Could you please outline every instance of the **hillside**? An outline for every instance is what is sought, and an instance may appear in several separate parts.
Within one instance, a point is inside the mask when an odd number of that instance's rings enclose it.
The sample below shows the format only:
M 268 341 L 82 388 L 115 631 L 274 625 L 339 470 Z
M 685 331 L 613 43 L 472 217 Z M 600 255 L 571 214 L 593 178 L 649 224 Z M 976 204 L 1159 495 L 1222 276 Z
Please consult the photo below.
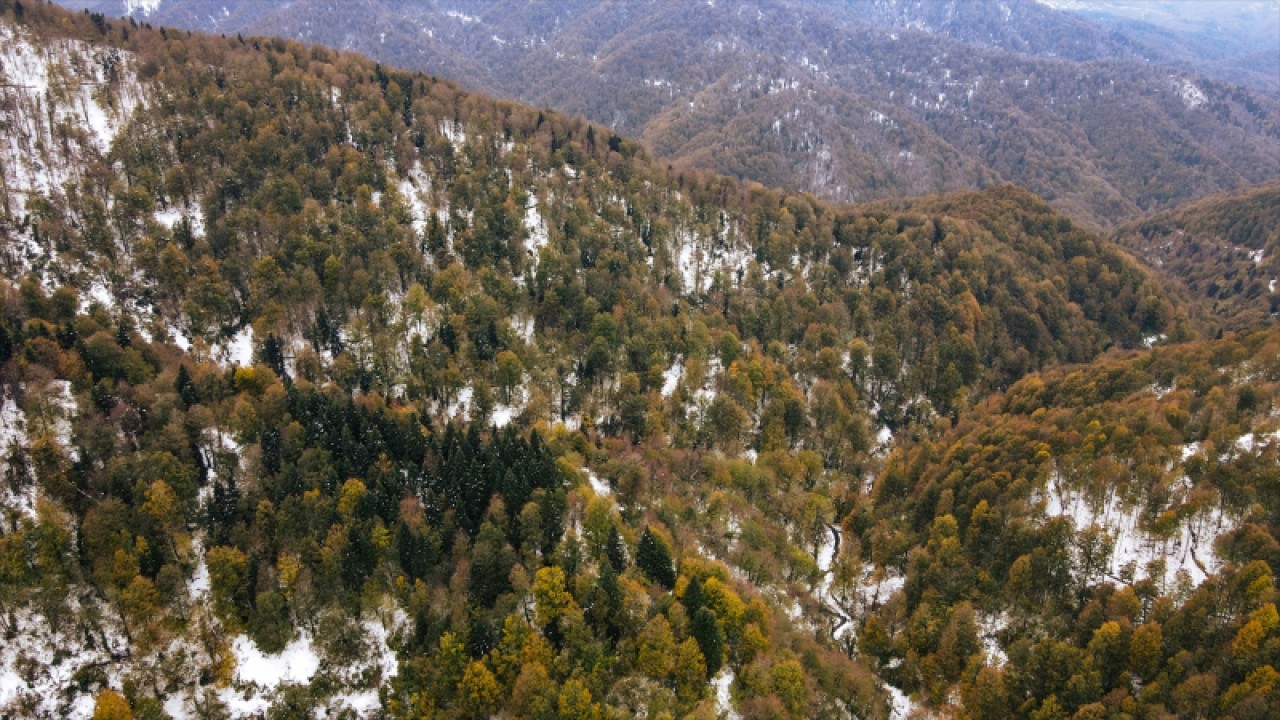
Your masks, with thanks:
M 1280 112 L 1273 100 L 1186 64 L 1164 65 L 1160 51 L 1030 0 L 932 3 L 753 0 L 744 4 L 669 0 L 641 3 L 472 1 L 443 3 L 407 3 L 373 0 L 339 4 L 308 0 L 286 3 L 207 3 L 202 0 L 165 0 L 144 18 L 214 31 L 279 35 L 368 53 L 384 62 L 461 80 L 472 87 L 578 114 L 638 138 L 659 157 L 842 201 L 861 201 L 984 187 L 1005 181 L 1029 188 L 1078 221 L 1103 229 L 1213 193 L 1232 190 L 1280 176 Z
M 1029 377 L 978 405 L 938 436 L 902 447 L 890 457 L 870 496 L 844 517 L 845 542 L 887 565 L 906 568 L 902 591 L 877 609 L 849 604 L 863 656 L 908 690 L 943 706 L 961 697 L 967 716 L 976 718 L 1149 716 L 1263 718 L 1280 712 L 1280 695 L 1270 677 L 1280 649 L 1275 612 L 1277 549 L 1280 431 L 1276 402 L 1280 335 L 1272 331 L 1222 341 L 1165 347 Z M 855 598 L 860 586 L 854 580 L 847 591 Z
M 1266 0 L 1216 0 L 1212 2 L 1185 2 L 1178 0 L 1039 0 L 1043 4 L 1070 12 L 1153 51 L 1164 63 L 1201 71 L 1223 80 L 1246 86 L 1274 97 L 1280 94 L 1280 6 Z
M 914 708 L 984 717 L 1055 717 L 1127 706 L 1155 715 L 1209 708 L 1264 717 L 1274 701 L 1274 518 L 1268 517 L 1274 427 L 1271 335 L 1143 351 L 1156 338 L 1186 338 L 1185 308 L 1129 256 L 1016 186 L 854 207 L 654 162 L 636 142 L 577 118 L 472 94 L 446 81 L 295 41 L 205 36 L 0 0 L 0 202 L 0 713 L 18 717 L 266 717 L 795 718 L 903 718 Z M 1118 477 L 1135 435 L 1152 448 L 1131 487 L 1163 473 L 1139 520 L 1078 527 L 1060 519 L 1040 528 L 1020 500 L 1049 491 L 1047 468 L 1063 467 L 1059 506 L 1072 507 L 1089 477 Z M 1072 548 L 1139 539 L 1192 536 L 1194 552 L 1172 571 L 1099 572 L 1099 554 L 1076 566 Z M 1015 676 L 1026 657 L 1080 674 Z M 1240 457 L 1241 478 L 1213 472 L 1209 457 Z M 1023 420 L 1006 449 L 980 432 Z M 979 500 L 1008 523 L 986 523 Z
M 1204 323 L 1211 329 L 1222 327 L 1233 330 L 1259 329 L 1273 326 L 1280 303 L 1276 290 L 1276 278 L 1280 276 L 1280 185 L 1272 184 L 1236 193 L 1201 200 L 1120 229 L 1115 236 L 1116 242 L 1126 247 L 1152 267 L 1174 287 L 1179 287 L 1192 304 L 1202 310 Z

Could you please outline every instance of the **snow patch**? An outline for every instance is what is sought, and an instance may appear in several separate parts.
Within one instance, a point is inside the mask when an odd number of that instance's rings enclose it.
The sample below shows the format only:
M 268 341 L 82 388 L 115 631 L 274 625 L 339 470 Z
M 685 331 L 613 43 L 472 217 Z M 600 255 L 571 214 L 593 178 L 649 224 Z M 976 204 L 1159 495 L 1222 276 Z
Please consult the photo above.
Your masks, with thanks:
M 663 397 L 670 397 L 676 389 L 678 384 L 684 373 L 684 368 L 681 360 L 678 358 L 663 372 L 663 384 L 661 392 Z
M 280 653 L 269 655 L 262 652 L 247 636 L 241 635 L 235 637 L 232 642 L 232 650 L 235 656 L 236 666 L 235 675 L 238 683 L 255 685 L 262 690 L 271 691 L 284 684 L 306 684 L 319 668 L 320 660 L 309 635 L 302 634 L 288 645 Z M 232 690 L 223 690 L 223 699 L 235 711 L 264 712 L 269 704 L 262 695 L 247 698 Z
M 717 716 L 731 720 L 738 720 L 742 717 L 732 708 L 731 687 L 735 679 L 734 671 L 726 667 L 711 680 L 715 691 Z
M 1197 586 L 1218 569 L 1220 562 L 1213 550 L 1213 540 L 1232 525 L 1220 504 L 1195 508 L 1177 521 L 1176 527 L 1164 538 L 1154 536 L 1144 528 L 1141 520 L 1142 508 L 1125 502 L 1113 487 L 1101 498 L 1092 497 L 1085 490 L 1066 488 L 1056 472 L 1047 485 L 1045 498 L 1045 517 L 1069 517 L 1078 533 L 1095 527 L 1102 530 L 1110 547 L 1093 548 L 1095 555 L 1083 570 L 1091 575 L 1084 581 L 1095 582 L 1111 579 L 1127 583 L 1147 575 L 1169 589 L 1176 587 L 1180 575 Z M 1184 459 L 1196 454 L 1198 448 L 1193 444 L 1182 449 Z M 1077 556 L 1083 562 L 1083 549 L 1077 548 Z M 1182 511 L 1175 500 L 1170 510 Z
M 509 321 L 513 330 L 517 335 L 526 345 L 532 344 L 535 334 L 535 320 L 531 317 L 525 317 L 513 316 Z
M 890 696 L 891 709 L 890 716 L 892 720 L 904 720 L 909 717 L 916 707 L 914 701 L 899 689 L 887 683 L 883 686 Z
M 477 16 L 470 15 L 458 10 L 448 10 L 444 12 L 445 16 L 459 21 L 465 25 L 474 23 L 478 23 L 482 20 Z
M 593 471 L 588 470 L 587 475 L 588 481 L 594 492 L 601 497 L 606 497 L 611 496 L 613 492 L 611 487 Z
M 467 140 L 467 135 L 464 129 L 460 123 L 452 121 L 445 121 L 439 126 L 438 130 L 453 146 L 455 150 L 460 150 L 465 144 Z
M 526 247 L 530 255 L 536 260 L 541 249 L 549 244 L 549 236 L 547 223 L 539 211 L 537 194 L 530 193 L 525 210 L 524 225 L 528 235 L 526 242 Z
M 118 133 L 142 101 L 143 89 L 134 72 L 135 58 L 131 53 L 72 40 L 32 41 L 23 29 L 6 24 L 0 26 L 0 105 L 11 108 L 0 114 L 0 155 L 13 161 L 4 163 L 4 192 L 0 200 L 14 217 L 22 217 L 31 197 L 61 195 L 67 183 L 78 180 L 92 163 L 104 157 Z M 58 129 L 65 126 L 73 130 L 67 138 Z
M 6 397 L 0 399 L 0 477 L 9 477 L 9 458 L 13 452 L 26 450 L 29 446 L 27 435 L 25 415 L 12 398 Z M 18 478 L 19 487 L 11 487 L 10 483 L 0 483 L 0 530 L 8 526 L 10 512 L 19 517 L 35 518 L 36 494 L 36 485 L 28 473 L 28 477 Z M 3 688 L 0 688 L 0 697 L 4 696 Z
M 399 181 L 398 192 L 408 205 L 412 226 L 419 237 L 425 233 L 431 214 L 431 209 L 423 199 L 423 193 L 429 192 L 431 185 L 429 176 L 424 172 L 419 162 L 415 162 L 414 166 L 406 176 Z
M 230 367 L 252 367 L 254 363 L 254 332 L 252 326 L 246 325 L 227 341 L 225 345 L 217 355 Z
M 127 16 L 137 13 L 148 16 L 160 7 L 162 0 L 125 0 L 125 8 Z
M 1174 77 L 1174 86 L 1175 90 L 1188 109 L 1194 109 L 1207 104 L 1208 99 L 1204 92 L 1188 79 Z

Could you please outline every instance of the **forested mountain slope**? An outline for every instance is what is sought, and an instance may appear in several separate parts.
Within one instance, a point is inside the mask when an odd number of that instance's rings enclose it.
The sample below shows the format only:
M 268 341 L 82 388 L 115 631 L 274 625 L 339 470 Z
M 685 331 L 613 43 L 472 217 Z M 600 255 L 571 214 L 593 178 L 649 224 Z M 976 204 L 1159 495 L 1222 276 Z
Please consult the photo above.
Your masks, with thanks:
M 1188 509 L 1161 522 L 1162 537 L 1195 532 L 1199 575 L 1141 590 L 1161 612 L 1184 612 L 1202 593 L 1243 586 L 1213 613 L 1219 630 L 1198 647 L 1185 638 L 1134 672 L 1017 686 L 996 667 L 1031 642 L 1078 649 L 1116 580 L 1093 573 L 1048 574 L 1035 588 L 1053 604 L 1015 608 L 994 585 L 1019 558 L 971 559 L 974 583 L 920 574 L 956 545 L 941 517 L 980 497 L 1009 518 L 1023 515 L 1000 497 L 1004 474 L 966 496 L 937 447 L 996 410 L 992 389 L 1029 387 L 1026 374 L 1179 335 L 1183 309 L 1132 259 L 1025 191 L 1005 186 L 893 205 L 853 208 L 655 163 L 634 142 L 575 118 L 471 94 L 433 77 L 390 70 L 360 57 L 287 41 L 207 37 L 0 0 L 0 131 L 3 135 L 0 309 L 0 708 L 16 717 L 89 717 L 96 709 L 147 717 L 312 717 L 316 712 L 393 717 L 887 717 L 911 706 L 1045 718 L 1127 698 L 1158 710 L 1269 703 L 1274 580 L 1244 560 L 1267 559 L 1267 520 L 1224 489 L 1212 529 Z M 1253 342 L 1177 350 L 1176 358 L 1214 358 L 1155 377 L 1170 403 L 1168 446 L 1254 432 L 1249 452 L 1267 458 L 1272 391 L 1263 347 Z M 964 617 L 975 612 L 1022 613 L 987 646 Z M 1236 626 L 1250 626 L 1230 664 L 1177 651 L 1218 648 Z M 1238 550 L 1207 551 L 1217 529 L 1247 533 Z M 1047 452 L 1080 467 L 1069 433 Z M 1078 533 L 1055 523 L 1056 563 Z M 1047 491 L 1020 476 L 1008 499 Z M 1072 666 L 1085 655 L 1065 648 L 1049 660 Z M 1160 511 L 1186 503 L 1172 494 L 1150 501 Z M 1021 551 L 1043 562 L 1030 530 Z M 1265 474 L 1245 494 L 1266 498 Z
M 1073 13 L 1158 53 L 1166 62 L 1194 68 L 1224 80 L 1254 88 L 1275 97 L 1280 91 L 1280 6 L 1269 0 L 1214 0 L 1210 2 L 1187 2 L 1180 0 L 1039 0 L 1043 4 Z
M 143 19 L 217 31 L 280 35 L 365 52 L 390 64 L 433 72 L 484 90 L 582 115 L 637 137 L 660 157 L 847 202 L 977 188 L 1006 180 L 1031 189 L 1076 219 L 1102 229 L 1215 192 L 1230 190 L 1280 176 L 1280 114 L 1275 101 L 1200 72 L 1164 65 L 1151 49 L 1030 0 L 924 3 L 755 0 L 731 3 L 658 0 L 651 2 L 468 0 L 423 3 L 382 0 L 244 3 L 165 0 Z
M 1280 185 L 1270 184 L 1235 193 L 1204 199 L 1117 230 L 1115 240 L 1130 250 L 1175 286 L 1182 286 L 1194 305 L 1199 306 L 1209 328 L 1258 329 L 1273 325 L 1280 306 L 1280 297 L 1275 290 L 1280 272 Z
M 1276 400 L 1280 335 L 1273 330 L 1223 341 L 1166 347 L 1032 376 L 979 404 L 938 436 L 902 447 L 890 457 L 871 494 L 844 517 L 845 545 L 906 568 L 904 591 L 875 611 L 865 611 L 858 635 L 863 657 L 934 703 L 952 704 L 956 687 L 968 717 L 1274 717 L 1280 708 L 1274 668 L 1280 659 L 1274 568 L 1279 559 L 1280 421 Z M 860 586 L 854 579 L 846 592 L 855 596 Z

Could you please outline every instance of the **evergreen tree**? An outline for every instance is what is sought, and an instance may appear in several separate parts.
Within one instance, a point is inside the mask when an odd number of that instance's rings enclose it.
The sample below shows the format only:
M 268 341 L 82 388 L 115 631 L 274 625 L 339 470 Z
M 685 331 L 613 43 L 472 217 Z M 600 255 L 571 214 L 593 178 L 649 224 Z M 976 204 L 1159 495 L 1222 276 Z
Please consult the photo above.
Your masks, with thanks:
M 690 628 L 690 633 L 697 643 L 705 660 L 708 677 L 714 676 L 719 670 L 723 664 L 724 641 L 723 631 L 715 615 L 709 608 L 702 607 L 693 613 Z
M 185 362 L 179 366 L 175 383 L 175 389 L 185 408 L 188 409 L 192 406 L 200 402 L 199 394 L 186 366 Z
M 623 539 L 615 524 L 610 529 L 605 549 L 607 562 L 612 566 L 615 571 L 619 573 L 625 570 L 627 566 L 627 550 Z
M 665 540 L 652 531 L 651 527 L 646 527 L 643 532 L 637 548 L 636 559 L 637 565 L 649 579 L 669 589 L 675 586 L 676 574 L 670 550 Z

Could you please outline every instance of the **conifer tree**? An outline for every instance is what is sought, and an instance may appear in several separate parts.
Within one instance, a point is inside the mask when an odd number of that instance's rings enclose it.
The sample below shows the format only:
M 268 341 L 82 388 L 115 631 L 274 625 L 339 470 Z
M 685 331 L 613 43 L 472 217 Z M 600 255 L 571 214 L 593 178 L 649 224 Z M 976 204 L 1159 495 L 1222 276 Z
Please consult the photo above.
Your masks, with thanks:
M 720 669 L 723 663 L 724 641 L 723 631 L 713 612 L 708 607 L 701 607 L 693 613 L 690 629 L 691 635 L 697 643 L 705 661 L 708 677 L 714 676 Z
M 647 526 L 642 534 L 637 548 L 636 559 L 637 565 L 649 579 L 669 589 L 675 586 L 676 574 L 669 547 L 665 541 Z

